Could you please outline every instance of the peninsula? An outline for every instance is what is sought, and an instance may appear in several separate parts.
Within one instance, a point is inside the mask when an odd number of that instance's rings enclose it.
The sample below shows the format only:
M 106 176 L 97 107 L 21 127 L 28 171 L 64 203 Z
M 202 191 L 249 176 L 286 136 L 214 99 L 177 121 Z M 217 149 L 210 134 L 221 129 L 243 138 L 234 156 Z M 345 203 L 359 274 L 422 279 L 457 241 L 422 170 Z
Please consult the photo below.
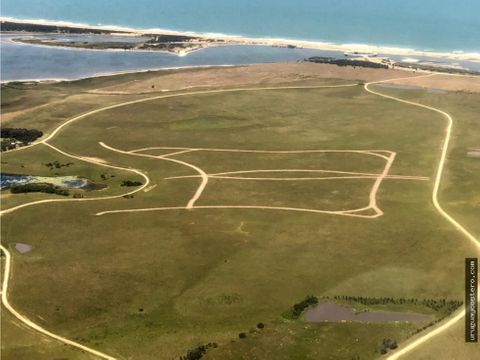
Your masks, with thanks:
M 59 46 L 105 50 L 117 49 L 124 50 L 155 50 L 168 51 L 183 56 L 193 51 L 213 46 L 238 45 L 256 45 L 295 48 L 304 48 L 343 52 L 349 54 L 381 54 L 386 56 L 391 55 L 410 57 L 420 56 L 447 60 L 470 61 L 480 61 L 480 53 L 422 51 L 413 49 L 359 44 L 338 44 L 327 42 L 270 38 L 258 38 L 230 35 L 175 31 L 162 29 L 138 29 L 114 26 L 94 26 L 64 22 L 59 22 L 39 20 L 24 20 L 1 17 L 1 33 L 24 33 L 29 36 L 41 33 L 59 34 L 108 35 L 113 36 L 146 38 L 146 40 L 134 43 L 128 42 L 103 42 L 87 43 L 80 41 L 56 41 L 25 38 L 16 41 L 54 46 Z

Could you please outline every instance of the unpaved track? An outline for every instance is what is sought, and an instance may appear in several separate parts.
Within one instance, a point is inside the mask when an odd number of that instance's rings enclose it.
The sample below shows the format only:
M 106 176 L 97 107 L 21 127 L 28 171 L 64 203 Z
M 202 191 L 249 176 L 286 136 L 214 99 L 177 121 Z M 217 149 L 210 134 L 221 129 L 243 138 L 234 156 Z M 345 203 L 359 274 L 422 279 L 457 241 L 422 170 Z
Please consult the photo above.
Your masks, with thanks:
M 437 108 L 383 94 L 369 88 L 369 85 L 388 82 L 393 80 L 385 80 L 381 81 L 368 83 L 364 85 L 365 90 L 372 94 L 403 103 L 414 106 L 419 107 L 439 113 L 447 120 L 447 125 L 445 129 L 445 136 L 443 141 L 441 154 L 436 173 L 432 195 L 432 202 L 439 213 L 478 248 L 480 254 L 480 241 L 442 208 L 438 200 L 438 194 L 441 183 L 442 176 L 445 168 L 446 157 L 448 152 L 453 124 L 453 119 L 448 113 Z M 465 314 L 465 308 L 456 314 L 456 315 L 437 327 L 425 334 L 420 336 L 403 347 L 396 351 L 386 358 L 388 360 L 394 360 L 398 359 L 449 328 L 460 320 L 464 318 Z M 436 74 L 430 74 L 422 77 L 432 76 Z
M 12 261 L 10 252 L 2 245 L 0 245 L 1 249 L 5 255 L 4 276 L 2 286 L 2 294 L 1 294 L 3 306 L 14 316 L 24 324 L 36 331 L 42 334 L 66 344 L 87 352 L 100 358 L 110 360 L 117 360 L 113 357 L 101 352 L 51 332 L 36 324 L 15 310 L 9 302 L 7 295 L 8 295 L 10 274 L 12 266 Z
M 374 218 L 378 215 L 358 215 L 356 212 L 364 211 L 370 208 L 366 207 L 358 209 L 342 211 L 332 211 L 303 208 L 288 207 L 266 206 L 244 205 L 197 205 L 192 208 L 182 207 L 161 207 L 130 209 L 125 209 L 105 211 L 96 213 L 95 215 L 100 216 L 109 214 L 153 212 L 157 211 L 180 210 L 212 209 L 246 209 L 269 210 L 274 210 L 312 213 L 323 214 L 339 215 L 363 218 Z
M 200 168 L 192 164 L 179 160 L 167 157 L 172 154 L 161 155 L 159 156 L 138 153 L 125 151 L 113 148 L 109 146 L 102 142 L 98 143 L 103 147 L 115 152 L 134 156 L 151 158 L 164 160 L 169 161 L 183 165 L 193 169 L 198 173 L 202 180 L 198 188 L 193 196 L 187 204 L 186 208 L 189 209 L 193 207 L 195 203 L 200 197 L 208 182 L 208 177 L 204 171 Z
M 301 181 L 324 180 L 336 180 L 359 179 L 377 179 L 380 177 L 377 175 L 360 175 L 342 176 L 320 177 L 247 177 L 231 176 L 211 175 L 207 176 L 212 179 L 240 180 L 261 181 Z M 430 178 L 411 177 L 395 176 L 387 176 L 389 175 L 383 177 L 383 179 L 413 180 L 421 180 L 426 181 Z
M 378 207 L 377 202 L 376 195 L 384 178 L 387 176 L 396 155 L 394 152 L 390 152 L 388 159 L 386 156 L 387 163 L 383 171 L 380 176 L 376 179 L 374 184 L 370 192 L 369 197 L 369 206 L 380 216 L 384 214 L 384 212 Z
M 149 147 L 128 151 L 131 153 L 137 153 L 146 151 L 157 150 L 183 150 L 178 152 L 178 153 L 183 152 L 198 151 L 221 152 L 246 153 L 273 154 L 296 154 L 319 153 L 352 153 L 365 154 L 380 157 L 386 160 L 389 158 L 385 155 L 380 154 L 382 153 L 386 153 L 390 155 L 392 151 L 386 150 L 346 150 L 342 149 L 334 150 L 336 149 L 318 150 L 265 150 L 243 149 L 215 148 L 203 148 L 167 147 L 155 146 L 153 147 Z M 168 155 L 174 155 L 176 153 L 172 153 Z
M 128 151 L 114 148 L 105 144 L 100 142 L 101 146 L 118 153 L 130 155 L 170 161 L 175 162 L 193 169 L 199 174 L 192 177 L 201 177 L 202 181 L 194 195 L 187 204 L 186 209 L 224 209 L 235 208 L 252 209 L 283 210 L 349 216 L 373 219 L 383 215 L 383 212 L 376 206 L 376 194 L 381 183 L 387 175 L 395 156 L 395 153 L 387 150 L 381 150 L 376 152 L 372 150 L 280 150 L 273 151 L 263 150 L 247 150 L 237 149 L 175 148 L 153 147 L 132 150 Z M 375 176 L 358 176 L 354 178 L 374 178 L 375 180 L 369 195 L 369 205 L 361 208 L 347 210 L 335 211 L 305 208 L 270 206 L 244 205 L 226 205 L 204 206 L 194 206 L 195 202 L 199 199 L 208 182 L 209 176 L 199 167 L 190 163 L 167 157 L 177 154 L 183 153 L 190 151 L 201 151 L 234 152 L 289 154 L 322 153 L 357 153 L 381 157 L 386 160 L 386 164 L 382 173 Z M 97 215 L 154 211 L 178 210 L 178 207 L 152 207 L 150 208 L 124 209 L 98 212 Z M 139 153 L 142 151 L 155 150 L 158 149 L 177 149 L 177 151 L 172 153 L 161 155 L 154 155 Z M 372 210 L 376 213 L 372 215 L 356 214 L 362 211 L 368 211 Z M 390 154 L 388 156 L 378 153 L 383 152 Z M 344 179 L 348 177 L 344 177 L 340 178 L 329 178 L 332 179 Z M 236 179 L 233 177 L 226 177 L 229 179 Z M 275 180 L 281 180 L 281 178 L 275 178 Z M 258 178 L 254 180 L 262 180 Z M 218 176 L 215 178 L 222 178 Z
M 352 178 L 377 178 L 382 174 L 372 173 L 354 172 L 344 171 L 313 169 L 259 169 L 257 170 L 246 170 L 206 174 L 211 178 L 256 180 L 314 180 Z M 299 173 L 323 173 L 344 175 L 345 176 L 331 177 L 303 177 L 299 178 L 283 177 L 248 177 L 234 176 L 236 175 L 262 173 L 290 173 L 288 172 Z M 384 179 L 419 180 L 430 180 L 430 177 L 418 176 L 390 175 L 386 175 Z M 176 176 L 163 178 L 167 180 L 189 178 L 194 178 L 200 175 L 184 175 L 182 176 Z

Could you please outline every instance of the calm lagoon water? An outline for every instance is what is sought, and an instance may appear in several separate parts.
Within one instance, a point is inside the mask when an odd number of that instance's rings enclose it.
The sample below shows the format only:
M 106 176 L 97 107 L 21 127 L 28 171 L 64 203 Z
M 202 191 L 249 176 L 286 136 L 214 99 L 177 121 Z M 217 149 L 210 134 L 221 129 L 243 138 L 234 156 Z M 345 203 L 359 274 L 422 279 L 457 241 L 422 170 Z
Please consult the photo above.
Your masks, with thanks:
M 76 79 L 111 73 L 176 67 L 241 64 L 263 63 L 301 60 L 311 56 L 344 56 L 340 52 L 305 49 L 297 49 L 279 48 L 264 46 L 222 46 L 209 48 L 191 53 L 184 57 L 164 52 L 105 51 L 85 50 L 22 44 L 9 41 L 12 36 L 4 34 L 0 43 L 1 49 L 1 81 L 43 79 Z M 82 36 L 83 42 L 94 37 Z M 108 36 L 102 39 L 109 40 Z
M 146 51 L 142 52 L 117 50 L 101 51 L 23 44 L 9 40 L 19 35 L 1 35 L 0 39 L 1 61 L 1 81 L 24 80 L 34 80 L 61 79 L 70 80 L 120 72 L 128 72 L 166 68 L 197 66 L 226 65 L 237 65 L 292 61 L 298 61 L 311 56 L 322 56 L 343 57 L 343 52 L 308 49 L 294 49 L 263 46 L 223 46 L 213 47 L 194 52 L 182 57 L 164 52 Z M 74 39 L 82 41 L 119 41 L 124 39 L 118 37 L 100 36 L 42 35 L 38 37 L 67 40 Z M 455 61 L 459 66 L 473 70 L 480 71 L 480 62 Z M 417 57 L 417 59 L 438 62 L 438 59 L 426 57 Z M 398 56 L 389 56 L 399 60 L 404 57 Z M 128 41 L 139 41 L 129 37 Z

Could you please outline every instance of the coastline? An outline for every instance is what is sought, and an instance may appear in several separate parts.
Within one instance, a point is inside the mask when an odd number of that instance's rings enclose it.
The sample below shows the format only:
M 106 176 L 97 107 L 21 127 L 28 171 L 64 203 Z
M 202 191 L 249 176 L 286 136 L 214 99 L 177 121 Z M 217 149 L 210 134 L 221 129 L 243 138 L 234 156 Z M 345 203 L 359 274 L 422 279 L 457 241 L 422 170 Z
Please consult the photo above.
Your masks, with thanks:
M 100 49 L 93 48 L 73 47 L 53 44 L 31 43 L 24 41 L 18 40 L 8 39 L 1 41 L 9 42 L 13 42 L 16 44 L 24 46 L 32 46 L 48 48 L 53 48 L 66 50 L 73 51 L 81 51 L 104 52 L 147 52 L 145 53 L 157 52 L 169 55 L 174 56 L 182 57 L 194 52 L 203 49 L 196 49 L 184 52 L 185 53 L 175 53 L 170 51 L 162 50 L 136 49 L 129 49 L 127 50 L 110 48 Z M 25 35 L 27 34 L 15 33 L 1 33 L 7 35 Z M 28 36 L 34 36 L 39 34 L 29 33 Z M 133 36 L 127 34 L 126 36 Z M 96 36 L 95 34 L 90 36 Z M 134 36 L 138 35 L 133 35 Z
M 74 28 L 79 28 L 85 30 L 108 32 L 111 36 L 130 36 L 155 35 L 162 34 L 166 35 L 189 36 L 195 37 L 205 41 L 212 38 L 224 42 L 222 45 L 258 45 L 278 47 L 286 47 L 291 46 L 301 48 L 332 51 L 350 52 L 373 53 L 410 57 L 420 56 L 451 60 L 468 61 L 480 62 L 480 52 L 444 52 L 424 51 L 406 48 L 402 48 L 391 46 L 380 46 L 364 44 L 337 44 L 329 42 L 275 38 L 250 37 L 237 35 L 229 35 L 214 33 L 200 33 L 188 31 L 179 31 L 156 28 L 152 29 L 139 29 L 126 27 L 106 25 L 95 26 L 62 21 L 37 20 L 29 19 L 17 19 L 9 17 L 0 17 L 0 22 L 12 22 L 22 24 L 56 26 Z M 219 44 L 205 45 L 207 46 L 218 46 Z M 183 56 L 189 53 L 186 52 Z
M 40 83 L 47 84 L 51 83 L 70 82 L 78 81 L 82 80 L 89 79 L 122 75 L 141 73 L 155 72 L 177 70 L 199 69 L 220 68 L 236 67 L 253 65 L 255 64 L 225 64 L 223 65 L 191 65 L 171 67 L 150 68 L 144 69 L 120 71 L 100 73 L 96 74 L 92 76 L 86 76 L 75 78 L 38 78 L 30 79 L 14 80 L 10 80 L 0 81 L 0 85 L 7 85 L 11 83 Z M 107 50 L 93 50 L 96 51 L 109 51 Z

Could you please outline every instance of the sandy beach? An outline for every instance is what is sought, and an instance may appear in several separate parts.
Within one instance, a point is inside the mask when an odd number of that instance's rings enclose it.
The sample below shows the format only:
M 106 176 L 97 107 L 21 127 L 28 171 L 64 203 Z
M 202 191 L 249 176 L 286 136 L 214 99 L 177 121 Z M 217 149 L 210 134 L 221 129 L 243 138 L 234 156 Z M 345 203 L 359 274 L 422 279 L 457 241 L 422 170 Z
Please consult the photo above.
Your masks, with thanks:
M 152 29 L 136 29 L 132 28 L 106 25 L 102 26 L 93 26 L 68 22 L 58 21 L 34 20 L 25 19 L 23 20 L 5 17 L 0 17 L 0 21 L 4 21 L 26 24 L 56 26 L 79 28 L 89 30 L 99 30 L 107 32 L 113 36 L 130 36 L 157 35 L 161 34 L 168 35 L 190 36 L 205 40 L 201 45 L 205 47 L 224 45 L 256 45 L 286 47 L 290 46 L 293 47 L 346 52 L 373 53 L 377 54 L 405 56 L 411 58 L 418 56 L 427 56 L 442 59 L 480 62 L 480 53 L 450 52 L 444 52 L 422 51 L 414 49 L 403 48 L 362 44 L 338 44 L 327 42 L 274 38 L 258 38 L 212 33 L 200 33 L 184 31 L 184 32 L 156 28 Z M 209 39 L 214 39 L 220 41 L 216 43 L 210 43 L 206 41 Z M 189 51 L 185 51 L 180 55 L 185 56 Z

